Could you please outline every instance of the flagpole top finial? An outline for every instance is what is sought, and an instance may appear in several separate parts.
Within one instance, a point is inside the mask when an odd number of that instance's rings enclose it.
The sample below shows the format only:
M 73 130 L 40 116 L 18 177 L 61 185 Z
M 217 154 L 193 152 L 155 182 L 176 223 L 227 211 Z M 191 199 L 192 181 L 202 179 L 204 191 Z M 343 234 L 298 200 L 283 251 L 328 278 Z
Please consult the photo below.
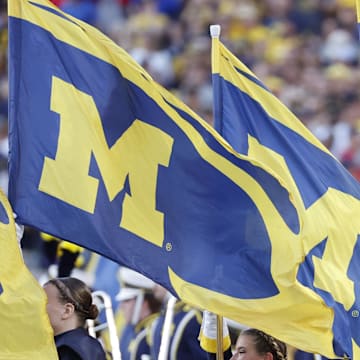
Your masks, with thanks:
M 211 25 L 210 27 L 210 31 L 211 37 L 219 37 L 220 35 L 221 30 L 221 26 L 219 25 Z

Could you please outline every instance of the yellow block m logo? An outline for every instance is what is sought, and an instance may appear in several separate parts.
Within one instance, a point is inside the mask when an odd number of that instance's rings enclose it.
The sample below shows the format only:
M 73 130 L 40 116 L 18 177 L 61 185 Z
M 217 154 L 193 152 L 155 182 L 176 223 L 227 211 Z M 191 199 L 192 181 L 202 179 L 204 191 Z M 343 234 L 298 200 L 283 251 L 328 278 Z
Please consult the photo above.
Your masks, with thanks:
M 51 100 L 51 110 L 60 115 L 60 125 L 57 152 L 55 159 L 45 157 L 39 186 L 39 190 L 87 212 L 94 214 L 99 184 L 99 180 L 89 175 L 90 159 L 94 156 L 100 171 L 110 202 L 114 199 L 118 193 L 123 190 L 125 181 L 128 176 L 132 196 L 126 194 L 122 207 L 121 227 L 156 245 L 161 247 L 164 239 L 164 214 L 156 210 L 156 192 L 158 169 L 159 165 L 168 166 L 174 140 L 168 135 L 159 129 L 136 119 L 110 149 L 107 143 L 99 114 L 92 97 L 60 79 L 53 76 Z

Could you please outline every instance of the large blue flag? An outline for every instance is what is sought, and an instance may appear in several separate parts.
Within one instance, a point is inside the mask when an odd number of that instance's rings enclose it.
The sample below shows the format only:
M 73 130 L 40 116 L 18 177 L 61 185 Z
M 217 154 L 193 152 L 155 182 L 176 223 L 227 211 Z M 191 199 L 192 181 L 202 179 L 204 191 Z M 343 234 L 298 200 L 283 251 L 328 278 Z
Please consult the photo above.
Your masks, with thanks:
M 273 322 L 243 316 L 243 321 L 256 326 L 303 350 L 318 353 L 331 358 L 347 356 L 359 359 L 360 332 L 360 185 L 348 172 L 284 105 L 265 87 L 257 77 L 220 42 L 216 33 L 212 41 L 212 55 L 215 127 L 226 140 L 240 153 L 248 156 L 272 168 L 289 190 L 300 219 L 299 234 L 294 238 L 290 236 L 270 237 L 272 248 L 271 272 L 274 282 L 278 285 L 279 293 L 272 298 L 272 303 L 265 302 L 261 311 L 268 312 L 267 317 L 273 317 Z M 308 316 L 307 301 L 300 303 L 297 298 L 297 292 L 300 287 L 312 294 L 323 307 L 319 313 Z M 294 263 L 294 258 L 283 253 L 283 247 L 289 247 L 295 252 L 301 248 L 301 255 Z M 275 303 L 281 311 L 274 314 Z M 256 304 L 261 307 L 261 300 Z
M 234 298 L 259 298 L 277 293 L 278 289 L 271 276 L 271 246 L 265 217 L 271 217 L 276 225 L 275 233 L 283 231 L 295 233 L 299 230 L 299 220 L 288 191 L 268 168 L 247 157 L 238 154 L 205 122 L 158 84 L 123 50 L 96 29 L 62 12 L 47 0 L 9 2 L 10 83 L 10 126 L 9 197 L 20 222 L 37 228 L 47 233 L 78 244 L 138 271 L 158 282 L 180 297 L 184 297 L 189 283 Z M 203 294 L 195 303 L 207 309 L 207 297 Z M 260 240 L 252 244 L 254 236 Z

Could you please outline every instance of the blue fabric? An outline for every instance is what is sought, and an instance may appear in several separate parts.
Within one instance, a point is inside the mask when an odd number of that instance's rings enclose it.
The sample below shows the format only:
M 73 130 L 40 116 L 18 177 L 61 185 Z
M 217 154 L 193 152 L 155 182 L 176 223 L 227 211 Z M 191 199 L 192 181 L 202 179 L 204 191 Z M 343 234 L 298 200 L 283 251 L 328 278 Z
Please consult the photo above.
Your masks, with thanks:
M 169 354 L 171 353 L 173 348 L 177 350 L 173 353 L 176 354 L 174 358 L 178 360 L 199 359 L 197 360 L 207 359 L 207 354 L 200 346 L 198 338 L 200 331 L 200 325 L 195 315 L 192 317 L 185 327 L 179 326 L 188 312 L 182 308 L 175 311 L 172 322 L 171 329 L 171 334 L 169 344 Z M 165 317 L 162 313 L 155 321 L 151 336 L 152 340 L 151 354 L 153 359 L 158 359 L 163 333 L 163 328 Z M 178 341 L 175 344 L 174 338 Z
M 293 194 L 294 204 L 301 214 L 301 226 L 298 239 L 303 249 L 303 253 L 293 265 L 292 269 L 297 282 L 313 293 L 314 305 L 320 309 L 311 316 L 314 323 L 309 324 L 309 315 L 295 322 L 301 323 L 302 327 L 294 323 L 292 330 L 289 325 L 297 310 L 289 311 L 290 305 L 277 318 L 273 325 L 269 323 L 263 330 L 298 348 L 334 357 L 334 353 L 341 358 L 345 354 L 351 358 L 360 345 L 360 332 L 358 312 L 360 305 L 360 289 L 359 276 L 360 260 L 359 247 L 360 233 L 359 222 L 360 190 L 359 183 L 342 165 L 266 87 L 259 79 L 218 40 L 213 40 L 219 61 L 218 67 L 213 69 L 215 127 L 224 138 L 241 154 L 250 154 L 255 160 L 271 166 L 288 184 L 288 189 Z M 295 250 L 295 243 L 285 238 L 281 238 L 282 246 L 290 245 L 290 249 Z M 326 338 L 323 345 L 319 345 L 319 337 L 325 334 Z M 303 341 L 300 340 L 300 332 L 305 335 Z M 260 320 L 254 327 L 263 325 Z M 282 329 L 286 326 L 287 330 L 285 335 Z M 297 297 L 293 289 L 293 298 Z M 311 229 L 310 233 L 305 229 Z
M 10 16 L 10 93 L 10 173 L 9 198 L 20 222 L 80 245 L 105 256 L 114 261 L 138 271 L 164 286 L 177 296 L 169 277 L 169 269 L 191 283 L 237 298 L 254 299 L 274 295 L 278 292 L 271 275 L 271 245 L 263 219 L 257 205 L 245 189 L 240 186 L 243 171 L 263 188 L 286 220 L 288 226 L 296 232 L 299 227 L 297 214 L 286 190 L 275 177 L 245 157 L 240 158 L 195 115 L 183 104 L 153 82 L 129 56 L 119 51 L 115 56 L 108 40 L 95 32 L 92 38 L 90 29 L 82 30 L 84 26 L 46 6 L 45 2 L 27 5 L 41 20 L 45 15 L 51 18 L 46 25 L 58 20 L 66 34 L 84 37 L 79 44 L 89 49 L 97 46 L 104 50 L 104 56 L 119 61 L 117 66 L 63 41 L 42 26 Z M 114 173 L 104 178 L 99 155 L 93 156 L 90 151 L 85 165 L 87 178 L 97 183 L 94 210 L 86 210 L 64 199 L 73 196 L 89 199 L 89 194 L 82 186 L 74 193 L 74 187 L 79 187 L 79 178 L 74 177 L 68 190 L 63 181 L 75 172 L 62 173 L 60 182 L 50 182 L 53 187 L 59 185 L 60 196 L 40 188 L 45 161 L 56 159 L 61 135 L 60 127 L 64 118 L 51 109 L 55 81 L 71 86 L 80 94 L 89 94 L 99 113 L 106 149 L 102 150 L 110 153 L 110 149 L 138 124 L 143 128 L 158 133 L 170 142 L 161 141 L 142 150 L 134 164 L 142 164 L 137 170 L 143 182 L 155 171 L 156 187 L 132 213 L 140 215 L 141 221 L 133 220 L 134 224 L 143 224 L 141 230 L 153 229 L 154 223 L 143 214 L 144 204 L 154 202 L 153 212 L 160 217 L 163 236 L 160 245 L 156 245 L 147 237 L 129 230 L 122 223 L 125 201 L 132 201 L 134 174 L 127 174 L 122 181 L 117 181 L 122 154 L 110 161 L 116 160 L 110 167 Z M 153 164 L 153 149 L 161 154 L 169 153 L 169 164 L 146 169 L 147 164 Z M 76 146 L 80 131 L 76 137 L 66 136 L 65 144 Z M 87 105 L 79 105 L 77 110 L 64 104 L 66 111 L 86 111 Z M 146 132 L 142 131 L 135 143 L 142 144 Z M 115 186 L 118 191 L 109 198 L 109 186 Z M 143 82 L 142 87 L 128 79 L 134 77 Z M 97 133 L 89 121 L 87 133 Z M 233 171 L 224 173 L 228 164 Z M 94 111 L 85 117 L 93 119 Z M 214 160 L 222 163 L 220 170 Z M 59 94 L 59 101 L 65 98 Z M 188 126 L 194 134 L 188 133 Z M 75 157 L 71 154 L 69 161 Z
M 81 328 L 76 328 L 78 329 L 71 330 L 55 336 L 55 342 L 58 352 L 59 356 L 59 360 L 105 360 L 106 356 L 104 351 L 99 341 L 89 335 L 85 329 Z
M 150 348 L 146 340 L 146 336 L 143 336 L 142 332 L 144 329 L 142 328 L 138 329 L 133 325 L 127 324 L 122 331 L 120 341 L 120 349 L 122 360 L 130 360 L 132 359 L 137 360 L 141 360 L 141 356 L 144 354 L 150 355 Z

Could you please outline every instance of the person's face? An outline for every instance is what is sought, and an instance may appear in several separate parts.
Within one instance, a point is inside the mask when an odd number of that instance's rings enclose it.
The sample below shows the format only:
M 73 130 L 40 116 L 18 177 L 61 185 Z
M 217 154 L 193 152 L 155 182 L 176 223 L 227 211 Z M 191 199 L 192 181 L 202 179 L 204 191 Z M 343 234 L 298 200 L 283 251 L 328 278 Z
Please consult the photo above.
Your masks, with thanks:
M 236 345 L 235 353 L 234 354 L 231 358 L 230 360 L 273 360 L 273 356 L 270 352 L 263 354 L 259 354 L 256 350 L 253 337 L 250 335 L 240 335 L 237 340 Z
M 49 316 L 50 323 L 54 331 L 54 335 L 57 335 L 69 329 L 69 322 L 72 318 L 74 314 L 74 305 L 69 303 L 64 304 L 60 302 L 59 297 L 59 291 L 54 284 L 45 284 L 43 288 L 47 296 L 46 310 Z M 73 329 L 75 327 L 71 325 Z
M 50 323 L 54 331 L 54 336 L 61 332 L 61 325 L 63 320 L 64 312 L 64 304 L 61 304 L 58 298 L 59 294 L 58 289 L 54 285 L 50 284 L 46 284 L 43 288 L 47 296 L 48 301 L 47 302 L 47 311 L 50 321 Z
M 136 299 L 137 298 L 134 298 L 130 299 L 121 301 L 120 308 L 120 309 L 123 313 L 125 321 L 127 324 L 131 323 L 135 305 Z
M 167 293 L 167 290 L 165 288 L 158 284 L 154 284 L 156 285 L 153 288 L 153 293 L 155 298 L 160 301 L 164 301 L 166 297 Z

